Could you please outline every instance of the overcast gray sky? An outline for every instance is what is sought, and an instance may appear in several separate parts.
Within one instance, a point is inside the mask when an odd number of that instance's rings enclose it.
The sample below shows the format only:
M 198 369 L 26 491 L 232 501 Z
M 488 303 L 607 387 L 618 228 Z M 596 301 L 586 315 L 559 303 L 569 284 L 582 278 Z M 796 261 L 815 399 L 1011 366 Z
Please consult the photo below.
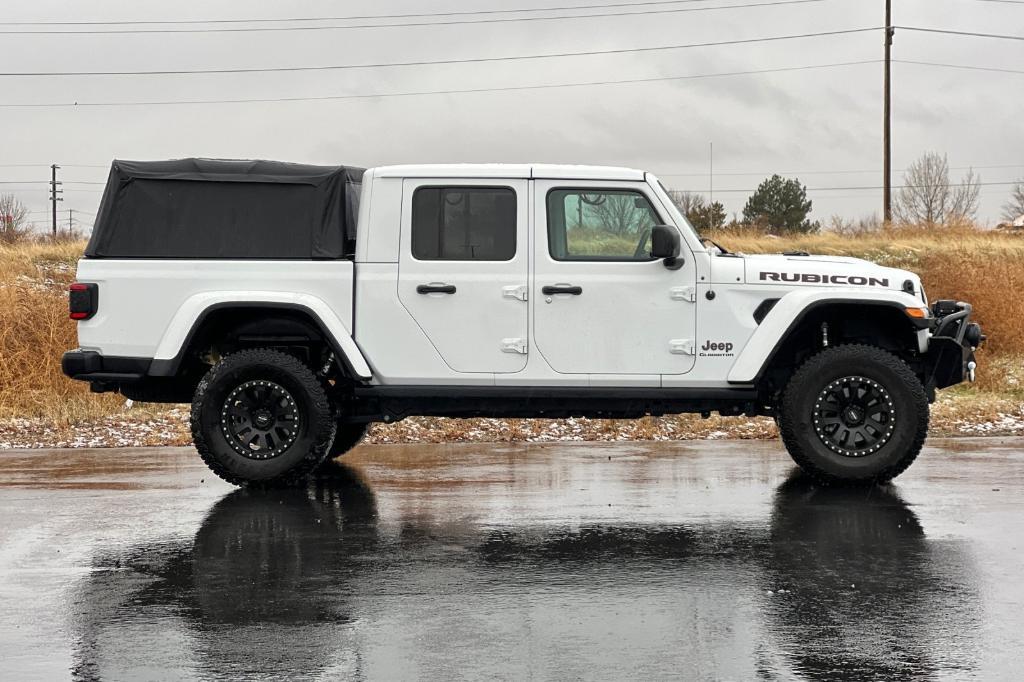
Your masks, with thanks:
M 40 226 L 48 225 L 47 185 L 50 163 L 60 163 L 65 193 L 60 216 L 75 208 L 86 225 L 96 211 L 102 184 L 112 158 L 153 159 L 187 157 L 261 158 L 368 166 L 408 162 L 546 162 L 626 165 L 652 170 L 670 187 L 708 193 L 709 143 L 714 142 L 715 196 L 731 213 L 740 212 L 750 190 L 772 171 L 799 178 L 809 187 L 816 218 L 826 222 L 833 213 L 852 219 L 880 212 L 881 190 L 833 189 L 881 185 L 881 63 L 795 71 L 579 87 L 339 100 L 152 106 L 0 108 L 0 182 L 0 191 L 15 191 L 29 206 Z M 418 0 L 266 2 L 193 1 L 159 2 L 0 0 L 6 31 L 157 28 L 153 26 L 31 26 L 13 22 L 168 20 L 323 17 L 586 6 L 594 9 L 401 19 L 259 24 L 179 25 L 171 28 L 302 26 L 501 19 L 639 11 L 635 16 L 423 26 L 263 32 L 2 35 L 2 72 L 168 70 L 339 65 L 513 56 L 688 44 L 881 26 L 884 0 L 824 0 L 766 7 L 666 12 L 765 2 L 773 0 L 682 0 L 676 3 L 629 0 Z M 876 60 L 882 57 L 882 31 L 737 45 L 481 63 L 267 73 L 139 76 L 0 76 L 0 104 L 238 99 L 419 92 L 674 77 Z M 1007 183 L 1024 176 L 1024 73 L 1002 73 L 894 63 L 894 169 L 901 169 L 927 149 L 947 153 L 954 180 L 972 165 L 985 183 Z M 1024 3 L 1011 0 L 894 0 L 894 24 L 1024 36 Z M 1024 71 L 1024 42 L 896 31 L 893 58 Z M 981 189 L 981 221 L 995 223 L 1011 189 L 1008 184 L 988 184 Z

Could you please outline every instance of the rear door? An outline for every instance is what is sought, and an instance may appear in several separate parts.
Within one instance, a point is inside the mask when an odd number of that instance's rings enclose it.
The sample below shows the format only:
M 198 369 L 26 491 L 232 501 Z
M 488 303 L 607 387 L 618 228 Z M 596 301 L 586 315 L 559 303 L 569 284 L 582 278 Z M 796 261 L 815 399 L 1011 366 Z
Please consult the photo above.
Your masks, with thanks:
M 414 179 L 404 180 L 398 290 L 399 299 L 448 366 L 458 373 L 508 373 L 524 370 L 527 360 L 528 318 L 527 297 L 529 242 L 528 184 L 527 180 L 481 179 Z
M 556 372 L 570 374 L 613 375 L 669 375 L 686 373 L 694 366 L 696 269 L 693 256 L 683 240 L 678 269 L 668 269 L 663 261 L 650 259 L 650 228 L 655 224 L 667 224 L 666 213 L 645 182 L 584 182 L 537 180 L 535 184 L 535 270 L 532 295 L 537 350 Z

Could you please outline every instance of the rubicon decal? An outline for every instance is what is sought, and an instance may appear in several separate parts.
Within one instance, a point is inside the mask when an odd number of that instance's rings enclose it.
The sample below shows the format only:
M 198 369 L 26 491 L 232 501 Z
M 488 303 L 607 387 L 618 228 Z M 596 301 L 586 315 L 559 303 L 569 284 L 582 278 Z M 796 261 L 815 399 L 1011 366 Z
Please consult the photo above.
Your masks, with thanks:
M 796 282 L 812 284 L 828 284 L 889 287 L 889 278 L 868 277 L 856 275 L 837 275 L 810 273 L 794 273 L 760 272 L 760 281 L 789 282 Z
M 733 343 L 729 342 L 715 342 L 708 340 L 700 348 L 700 357 L 730 357 L 734 355 L 732 351 L 734 347 Z

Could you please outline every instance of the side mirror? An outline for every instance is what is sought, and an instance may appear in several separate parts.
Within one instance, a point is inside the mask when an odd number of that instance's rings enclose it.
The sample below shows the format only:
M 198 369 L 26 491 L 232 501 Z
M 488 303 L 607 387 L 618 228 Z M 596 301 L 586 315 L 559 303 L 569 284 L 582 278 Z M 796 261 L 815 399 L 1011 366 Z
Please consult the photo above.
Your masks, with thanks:
M 665 267 L 673 270 L 681 268 L 684 262 L 679 257 L 681 251 L 681 242 L 679 233 L 675 228 L 668 225 L 654 225 L 651 230 L 651 247 L 650 254 L 652 258 L 663 259 Z

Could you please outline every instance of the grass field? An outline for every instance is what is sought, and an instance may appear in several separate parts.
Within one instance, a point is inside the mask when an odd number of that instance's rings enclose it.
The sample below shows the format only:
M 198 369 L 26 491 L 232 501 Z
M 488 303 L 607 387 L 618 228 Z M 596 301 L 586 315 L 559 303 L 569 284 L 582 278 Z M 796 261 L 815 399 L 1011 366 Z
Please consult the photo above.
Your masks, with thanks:
M 930 299 L 947 298 L 971 301 L 989 339 L 979 353 L 980 372 L 977 383 L 944 391 L 935 415 L 951 423 L 1024 414 L 1024 237 L 966 229 L 904 229 L 848 237 L 831 233 L 781 239 L 745 231 L 723 231 L 710 236 L 730 250 L 749 253 L 778 252 L 795 248 L 821 254 L 854 256 L 920 273 Z M 124 417 L 125 401 L 119 396 L 90 394 L 86 385 L 65 379 L 60 370 L 60 354 L 77 345 L 74 323 L 67 319 L 66 288 L 74 277 L 75 263 L 84 245 L 80 242 L 0 245 L 0 420 L 7 420 L 9 431 L 15 419 L 60 432 L 103 419 Z M 483 420 L 419 420 L 375 430 L 377 440 L 410 438 L 458 440 L 475 429 L 501 439 L 518 439 L 548 432 L 549 427 L 518 421 L 494 423 Z M 641 421 L 628 426 L 614 422 L 590 422 L 585 436 L 647 438 L 708 434 L 720 428 L 717 420 L 701 422 L 687 418 Z M 137 422 L 167 413 L 162 407 L 133 406 L 130 421 Z M 772 428 L 749 428 L 749 438 L 770 435 Z

